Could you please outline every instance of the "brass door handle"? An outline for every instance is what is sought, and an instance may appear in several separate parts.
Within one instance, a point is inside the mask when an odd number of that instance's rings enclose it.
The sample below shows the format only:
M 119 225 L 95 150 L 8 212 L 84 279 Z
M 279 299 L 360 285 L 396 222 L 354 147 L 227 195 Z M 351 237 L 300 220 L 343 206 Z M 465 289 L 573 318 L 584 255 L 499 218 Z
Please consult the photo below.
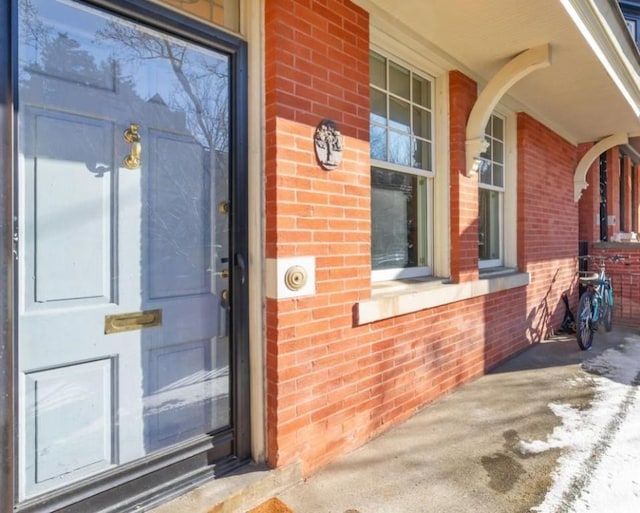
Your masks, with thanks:
M 134 330 L 139 330 L 162 325 L 162 309 L 151 310 L 122 314 L 111 315 L 105 316 L 105 324 L 104 333 L 107 334 L 117 333 Z
M 135 169 L 140 167 L 141 146 L 139 130 L 139 126 L 133 122 L 124 132 L 123 135 L 125 141 L 131 144 L 131 149 L 130 154 L 124 157 L 123 162 L 124 166 L 128 169 Z

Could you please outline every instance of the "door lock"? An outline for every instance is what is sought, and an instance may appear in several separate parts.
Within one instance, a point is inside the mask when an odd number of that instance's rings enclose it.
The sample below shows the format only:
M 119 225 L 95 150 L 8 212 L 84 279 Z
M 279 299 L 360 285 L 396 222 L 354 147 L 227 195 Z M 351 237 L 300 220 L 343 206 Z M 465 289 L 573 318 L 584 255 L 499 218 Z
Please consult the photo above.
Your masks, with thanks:
M 218 212 L 222 214 L 228 214 L 230 210 L 230 205 L 229 201 L 221 201 L 218 205 Z

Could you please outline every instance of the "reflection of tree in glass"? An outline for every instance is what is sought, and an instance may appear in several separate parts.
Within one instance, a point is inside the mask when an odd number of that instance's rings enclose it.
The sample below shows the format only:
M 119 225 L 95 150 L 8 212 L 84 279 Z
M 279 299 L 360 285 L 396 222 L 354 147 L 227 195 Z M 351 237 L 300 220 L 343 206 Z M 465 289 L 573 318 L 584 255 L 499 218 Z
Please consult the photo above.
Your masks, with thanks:
M 193 131 L 203 137 L 206 145 L 214 150 L 227 152 L 228 148 L 228 132 L 229 122 L 228 118 L 229 90 L 228 63 L 226 59 L 211 59 L 192 50 L 186 45 L 171 41 L 167 38 L 155 36 L 136 27 L 113 22 L 109 22 L 106 28 L 97 33 L 98 39 L 117 42 L 123 49 L 122 55 L 115 56 L 129 61 L 139 60 L 144 61 L 157 60 L 166 62 L 170 65 L 180 87 L 175 87 L 170 98 L 164 98 L 167 105 L 187 114 L 188 123 Z
M 185 263 L 190 262 L 194 268 L 199 267 L 203 241 L 197 239 L 198 228 L 209 222 L 210 216 L 205 210 L 208 203 L 201 200 L 211 191 L 215 203 L 228 197 L 229 105 L 229 60 L 212 52 L 199 51 L 182 42 L 131 25 L 110 21 L 96 35 L 97 40 L 112 43 L 112 55 L 120 64 L 120 69 L 145 70 L 159 73 L 161 80 L 154 82 L 147 77 L 145 84 L 157 89 L 143 92 L 155 101 L 160 101 L 170 109 L 185 114 L 187 127 L 206 152 L 205 173 L 214 179 L 212 183 L 207 179 L 203 185 L 201 175 L 189 166 L 181 166 L 164 178 L 172 183 L 172 194 L 183 199 L 171 202 L 173 211 L 167 211 L 165 215 L 151 215 L 155 237 L 175 247 L 175 252 L 184 255 Z M 212 253 L 208 258 L 211 270 L 216 268 L 216 256 L 222 256 L 226 251 L 228 228 L 227 219 L 223 216 L 215 216 L 214 240 L 205 242 L 207 248 L 213 244 Z M 181 230 L 169 223 L 170 219 L 180 220 L 180 226 L 191 226 L 189 230 Z
M 389 132 L 389 156 L 390 162 L 411 167 L 411 139 L 409 135 L 401 134 L 391 130 Z
M 21 22 L 20 31 L 20 44 L 31 48 L 36 56 L 40 47 L 47 44 L 49 40 L 49 31 L 38 14 L 38 12 L 31 0 L 23 0 L 19 5 L 19 13 Z M 35 61 L 33 64 L 37 64 Z
M 95 48 L 85 46 L 66 32 L 60 32 L 47 23 L 31 0 L 26 0 L 19 4 L 21 17 L 19 30 L 20 46 L 20 83 L 25 87 L 34 87 L 32 73 L 54 77 L 67 81 L 110 89 L 115 89 L 116 64 L 111 58 L 103 59 L 96 63 Z M 119 84 L 120 94 L 135 96 L 131 81 L 121 80 Z M 46 88 L 66 87 L 63 84 L 49 83 Z
M 134 121 L 151 125 L 177 135 L 180 156 L 174 151 L 167 159 L 161 156 L 170 140 L 155 149 L 156 163 L 167 170 L 152 188 L 145 191 L 144 202 L 153 195 L 161 195 L 164 200 L 153 203 L 162 212 L 149 215 L 150 229 L 156 239 L 163 239 L 163 249 L 183 256 L 183 264 L 192 268 L 201 266 L 203 252 L 212 245 L 226 248 L 227 218 L 217 215 L 215 230 L 206 229 L 212 219 L 209 213 L 210 203 L 228 199 L 229 78 L 227 57 L 211 52 L 205 52 L 156 33 L 151 33 L 114 19 L 102 21 L 93 35 L 71 29 L 63 34 L 56 29 L 59 19 L 43 16 L 36 7 L 38 2 L 24 2 L 25 18 L 20 20 L 20 38 L 28 42 L 27 48 L 20 48 L 20 78 L 23 102 L 56 102 L 71 95 L 76 112 L 91 112 L 96 105 L 110 105 L 109 113 L 119 125 L 130 123 L 132 113 L 138 117 Z M 104 164 L 97 166 L 94 147 L 86 145 L 73 149 L 73 158 L 85 162 L 89 170 L 99 177 L 111 169 Z M 77 24 L 83 23 L 85 13 L 75 13 Z M 202 233 L 215 234 L 216 240 L 203 240 Z M 186 132 L 192 134 L 194 144 L 183 138 Z M 171 219 L 190 230 L 184 230 L 167 221 Z M 96 19 L 87 19 L 86 26 L 96 25 Z
M 211 204 L 214 193 L 228 198 L 228 59 L 211 52 L 198 52 L 164 38 L 106 21 L 88 10 L 74 8 L 75 3 L 25 0 L 19 4 L 22 8 L 19 28 L 20 106 L 36 104 L 40 112 L 49 109 L 76 127 L 85 122 L 100 124 L 112 132 L 113 137 L 87 139 L 83 144 L 62 144 L 63 149 L 45 157 L 61 162 L 85 162 L 88 170 L 101 177 L 112 171 L 116 173 L 126 147 L 121 133 L 132 121 L 139 122 L 145 131 L 145 152 L 140 172 L 121 171 L 139 179 L 129 179 L 130 188 L 111 187 L 110 191 L 117 196 L 116 208 L 130 203 L 137 207 L 134 219 L 137 224 L 139 209 L 140 233 L 133 239 L 119 239 L 130 245 L 140 243 L 144 262 L 141 278 L 162 273 L 175 283 L 185 277 L 188 284 L 195 275 L 207 287 L 214 256 L 210 248 L 212 233 L 217 245 L 228 239 L 228 217 L 218 216 L 216 230 L 211 229 Z M 166 91 L 166 81 L 175 84 L 172 96 L 161 100 L 158 93 L 143 96 L 138 88 L 141 83 L 154 85 L 146 73 L 156 71 L 148 62 L 155 58 L 170 65 L 161 70 L 158 87 Z M 180 367 L 174 374 L 184 373 L 182 379 L 202 391 L 213 378 L 210 358 L 195 371 Z M 161 397 L 153 406 L 172 407 L 172 401 L 190 402 L 193 391 L 176 389 L 169 397 Z M 143 370 L 145 395 L 151 396 L 159 385 L 152 381 L 150 371 Z M 19 113 L 22 126 L 33 126 L 33 112 L 21 107 Z M 20 150 L 35 158 L 39 149 L 22 137 Z M 56 8 L 47 10 L 49 17 L 42 15 L 34 6 L 49 6 L 56 3 Z M 101 24 L 105 28 L 97 34 L 90 34 L 91 28 Z M 208 390 L 207 395 L 196 403 L 213 401 Z M 95 188 L 105 187 L 104 181 L 94 180 Z M 133 64 L 131 75 L 125 72 L 127 62 Z M 214 408 L 208 404 L 198 406 L 206 412 Z M 208 424 L 197 428 L 204 431 L 212 427 Z M 131 218 L 122 216 L 122 223 L 131 222 Z M 57 30 L 64 23 L 69 32 Z M 145 415 L 150 407 L 145 398 Z M 96 155 L 105 157 L 96 163 Z M 159 249 L 152 256 L 151 247 Z M 227 385 L 217 395 L 228 391 Z M 228 359 L 218 365 L 224 368 Z M 210 190 L 215 179 L 215 192 Z

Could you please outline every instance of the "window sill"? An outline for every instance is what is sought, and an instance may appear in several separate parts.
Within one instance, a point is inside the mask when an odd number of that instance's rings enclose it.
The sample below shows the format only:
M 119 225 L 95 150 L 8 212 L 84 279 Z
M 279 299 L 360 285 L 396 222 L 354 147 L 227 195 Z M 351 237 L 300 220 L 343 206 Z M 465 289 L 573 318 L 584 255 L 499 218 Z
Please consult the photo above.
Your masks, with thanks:
M 530 274 L 507 269 L 493 269 L 482 272 L 479 280 L 469 282 L 454 284 L 442 279 L 433 278 L 429 279 L 413 279 L 384 282 L 373 284 L 372 299 L 357 303 L 357 324 L 361 325 L 444 305 L 451 303 L 528 285 L 530 281 Z

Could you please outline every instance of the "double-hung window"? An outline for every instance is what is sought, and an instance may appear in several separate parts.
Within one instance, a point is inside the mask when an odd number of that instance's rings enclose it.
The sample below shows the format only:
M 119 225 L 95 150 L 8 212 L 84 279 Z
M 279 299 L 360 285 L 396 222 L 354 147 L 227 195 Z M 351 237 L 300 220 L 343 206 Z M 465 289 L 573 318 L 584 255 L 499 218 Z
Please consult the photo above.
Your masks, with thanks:
M 405 278 L 431 274 L 432 236 L 432 203 L 434 170 L 433 145 L 434 122 L 433 109 L 434 80 L 376 52 L 370 53 L 370 124 L 372 237 L 371 237 L 373 280 Z
M 486 126 L 485 139 L 489 144 L 486 151 L 481 154 L 484 163 L 480 168 L 478 181 L 479 185 L 479 268 L 499 267 L 504 265 L 504 204 L 505 182 L 505 119 L 493 113 Z

